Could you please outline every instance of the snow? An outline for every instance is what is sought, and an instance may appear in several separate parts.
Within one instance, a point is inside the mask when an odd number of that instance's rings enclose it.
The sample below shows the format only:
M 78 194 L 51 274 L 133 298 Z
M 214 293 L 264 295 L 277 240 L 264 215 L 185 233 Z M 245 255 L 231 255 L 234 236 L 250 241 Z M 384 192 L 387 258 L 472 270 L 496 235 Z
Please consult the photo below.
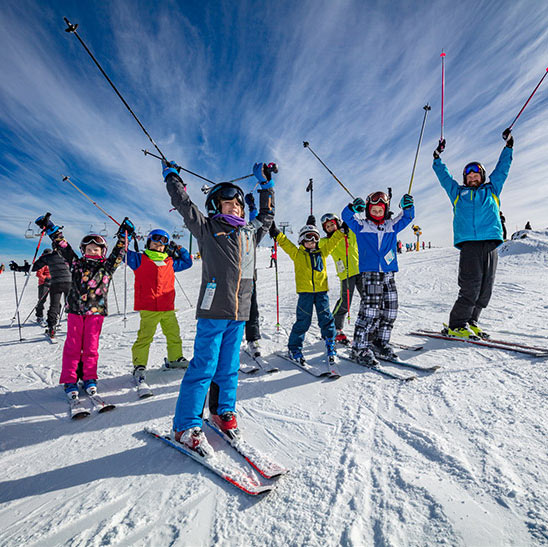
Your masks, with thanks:
M 139 401 L 132 383 L 130 350 L 138 328 L 138 314 L 130 310 L 126 326 L 110 293 L 110 316 L 105 321 L 100 350 L 99 391 L 118 406 L 114 411 L 71 423 L 63 393 L 58 384 L 63 344 L 49 345 L 38 326 L 25 325 L 20 343 L 17 326 L 8 327 L 14 310 L 13 272 L 0 275 L 0 374 L 1 420 L 0 545 L 246 545 L 352 545 L 540 545 L 548 543 L 547 432 L 547 361 L 516 353 L 406 335 L 417 327 L 440 329 L 456 296 L 458 251 L 446 248 L 400 254 L 400 272 L 396 275 L 401 307 L 392 339 L 409 344 L 425 342 L 421 352 L 400 351 L 401 358 L 425 365 L 441 364 L 443 368 L 432 374 L 419 372 L 417 381 L 400 383 L 341 360 L 339 380 L 319 380 L 275 356 L 278 374 L 241 375 L 238 407 L 240 424 L 246 438 L 291 470 L 272 493 L 260 498 L 248 497 L 195 462 L 143 432 L 145 425 L 169 429 L 183 371 L 161 371 L 166 344 L 159 330 L 151 347 L 148 379 L 156 396 Z M 548 347 L 546 320 L 548 305 L 548 232 L 531 232 L 526 239 L 506 242 L 502 248 L 492 303 L 482 316 L 482 326 L 502 337 Z M 279 265 L 281 337 L 276 335 L 275 275 L 269 265 L 269 249 L 260 249 L 258 279 L 264 354 L 283 348 L 294 318 L 296 301 L 292 262 L 280 251 Z M 195 325 L 194 312 L 177 286 L 177 301 L 186 357 L 191 356 Z M 200 263 L 177 276 L 191 301 L 196 302 L 200 276 Z M 23 318 L 31 311 L 37 297 L 36 280 L 32 277 L 22 302 Z M 332 304 L 338 296 L 338 284 L 332 261 L 328 259 Z M 114 276 L 119 304 L 123 306 L 123 273 Z M 131 307 L 133 275 L 128 271 L 128 302 Z M 319 331 L 313 324 L 308 340 L 313 344 Z M 357 317 L 357 299 L 352 306 L 352 318 Z M 17 274 L 19 290 L 24 282 L 23 274 Z

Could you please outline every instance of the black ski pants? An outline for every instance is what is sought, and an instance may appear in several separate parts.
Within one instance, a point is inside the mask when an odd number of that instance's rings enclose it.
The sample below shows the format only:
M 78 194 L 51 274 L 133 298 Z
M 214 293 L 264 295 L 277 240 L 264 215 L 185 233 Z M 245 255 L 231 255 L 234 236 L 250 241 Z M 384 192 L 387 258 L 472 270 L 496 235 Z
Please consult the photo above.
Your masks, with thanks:
M 351 305 L 355 287 L 357 289 L 361 299 L 363 296 L 362 273 L 341 280 L 341 290 L 339 298 L 336 303 L 332 313 L 334 317 L 336 330 L 342 330 L 344 323 L 344 319 L 348 312 L 348 304 Z M 347 292 L 347 286 L 348 288 L 348 295 Z
M 66 283 L 52 284 L 50 287 L 50 305 L 47 318 L 48 329 L 55 328 L 58 321 L 61 308 L 61 301 L 63 294 L 66 302 L 71 285 L 71 281 Z
M 38 302 L 35 309 L 36 313 L 36 317 L 42 318 L 43 316 L 45 302 L 46 302 L 49 289 L 49 284 L 44 283 L 44 284 L 38 286 Z
M 259 312 L 258 307 L 256 286 L 256 282 L 254 279 L 253 284 L 253 288 L 251 296 L 251 302 L 249 319 L 245 324 L 245 333 L 246 341 L 249 342 L 258 340 L 261 338 L 259 322 Z
M 496 249 L 500 243 L 499 241 L 489 240 L 485 241 L 473 241 L 465 242 L 460 245 L 460 254 L 458 280 L 459 290 L 458 297 L 451 311 L 449 321 L 449 327 L 453 329 L 464 327 L 469 321 L 477 322 L 482 309 L 486 308 L 490 300 L 493 288 L 498 260 L 498 254 Z

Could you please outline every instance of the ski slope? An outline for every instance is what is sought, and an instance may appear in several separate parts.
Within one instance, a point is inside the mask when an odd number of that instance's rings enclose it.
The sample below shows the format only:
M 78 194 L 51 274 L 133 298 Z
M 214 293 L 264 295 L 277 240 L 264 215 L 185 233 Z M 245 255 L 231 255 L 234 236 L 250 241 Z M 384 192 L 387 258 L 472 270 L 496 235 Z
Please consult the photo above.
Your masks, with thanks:
M 416 327 L 440 329 L 456 296 L 458 251 L 448 248 L 401 254 L 398 287 L 401 307 L 392 339 L 409 344 L 424 342 L 423 352 L 400 351 L 400 357 L 425 365 L 441 364 L 442 368 L 434 374 L 419 373 L 417 381 L 402 383 L 342 361 L 340 380 L 317 379 L 274 356 L 280 373 L 240 376 L 238 411 L 241 428 L 247 439 L 292 470 L 270 495 L 257 498 L 248 497 L 198 464 L 143 432 L 145 426 L 169 428 L 183 371 L 160 371 L 166 345 L 159 330 L 151 348 L 148 377 L 155 396 L 139 402 L 131 382 L 131 349 L 138 327 L 138 314 L 132 311 L 133 275 L 128 271 L 128 323 L 117 310 L 112 290 L 100 348 L 99 392 L 118 406 L 114 411 L 71 423 L 67 416 L 68 406 L 58 382 L 63 344 L 50 345 L 36 325 L 23 326 L 24 341 L 20 342 L 17 327 L 8 328 L 14 309 L 13 272 L 0 275 L 0 450 L 0 545 L 38 546 L 67 545 L 224 545 L 253 546 L 420 545 L 519 546 L 548 544 L 547 429 L 548 361 L 516 353 L 407 336 Z M 531 239 L 506 243 L 502 249 L 492 303 L 482 317 L 482 326 L 502 337 L 548 347 L 548 233 L 534 232 Z M 259 251 L 258 287 L 265 355 L 283 348 L 294 317 L 296 300 L 292 262 L 279 251 L 280 318 L 283 332 L 276 336 L 275 274 L 269 265 L 268 248 Z M 177 303 L 186 356 L 190 358 L 195 327 L 194 312 L 178 288 Z M 200 263 L 177 275 L 192 302 L 196 301 L 200 281 Z M 38 291 L 32 277 L 22 303 L 23 318 L 32 309 Z M 328 259 L 332 304 L 338 296 L 338 284 L 332 261 Z M 124 273 L 122 269 L 114 276 L 118 302 L 123 307 Z M 314 344 L 319 330 L 314 326 L 307 339 Z M 357 301 L 353 302 L 352 317 L 357 315 Z M 19 289 L 25 278 L 17 273 Z

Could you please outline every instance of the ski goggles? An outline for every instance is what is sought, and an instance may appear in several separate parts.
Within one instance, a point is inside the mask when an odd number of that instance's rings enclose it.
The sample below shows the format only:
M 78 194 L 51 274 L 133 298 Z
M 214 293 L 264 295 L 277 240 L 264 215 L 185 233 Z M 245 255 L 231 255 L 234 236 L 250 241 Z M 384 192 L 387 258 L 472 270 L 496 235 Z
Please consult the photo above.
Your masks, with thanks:
M 98 245 L 98 246 L 107 247 L 107 243 L 104 237 L 98 234 L 89 234 L 85 236 L 84 237 L 81 242 L 81 246 L 84 247 L 92 243 Z
M 481 174 L 481 168 L 480 164 L 476 163 L 467 164 L 464 170 L 464 174 L 467 175 L 471 173 L 477 173 Z
M 239 203 L 243 206 L 243 199 L 241 190 L 238 188 L 230 186 L 226 186 L 219 189 L 215 191 L 215 198 L 222 200 L 231 200 L 235 198 L 237 199 Z
M 150 236 L 150 240 L 154 242 L 161 243 L 164 245 L 167 245 L 169 241 L 169 239 L 165 236 L 161 234 L 153 234 Z
M 318 242 L 320 238 L 319 235 L 313 232 L 309 232 L 309 233 L 304 234 L 301 239 L 303 241 L 308 241 L 306 242 L 313 241 Z
M 382 192 L 378 191 L 380 192 L 375 192 L 369 195 L 367 199 L 368 203 L 374 205 L 381 204 L 388 205 L 389 201 L 389 198 L 386 193 Z
M 332 213 L 325 213 L 321 218 L 321 223 L 323 226 L 326 222 L 333 221 L 337 222 L 338 221 L 338 217 Z

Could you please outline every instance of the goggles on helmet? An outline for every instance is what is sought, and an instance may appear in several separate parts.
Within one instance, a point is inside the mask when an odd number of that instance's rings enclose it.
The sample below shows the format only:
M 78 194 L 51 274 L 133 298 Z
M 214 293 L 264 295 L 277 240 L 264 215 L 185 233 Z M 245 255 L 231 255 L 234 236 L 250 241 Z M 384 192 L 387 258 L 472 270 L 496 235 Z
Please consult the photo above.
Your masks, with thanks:
M 473 172 L 473 173 L 477 173 L 481 174 L 481 166 L 477 163 L 471 163 L 466 166 L 464 170 L 464 174 L 467 175 Z
M 388 206 L 390 200 L 387 194 L 383 192 L 379 191 L 373 193 L 368 196 L 367 201 L 369 204 L 376 205 L 381 203 L 385 205 L 386 206 Z
M 309 233 L 305 233 L 301 238 L 302 241 L 313 241 L 318 242 L 320 238 L 318 234 L 313 232 L 307 232 Z
M 153 234 L 150 236 L 150 240 L 154 242 L 161 243 L 164 245 L 167 245 L 169 241 L 169 239 L 165 236 L 161 234 Z
M 81 241 L 81 246 L 84 247 L 92 243 L 106 248 L 107 247 L 107 243 L 104 237 L 98 234 L 87 234 Z
M 235 187 L 226 186 L 221 188 L 215 192 L 215 198 L 222 200 L 231 200 L 235 198 L 237 199 L 239 203 L 243 205 L 241 199 L 241 190 Z
M 326 222 L 330 221 L 334 221 L 336 222 L 339 220 L 337 216 L 335 214 L 331 213 L 325 213 L 321 218 L 321 223 L 323 226 Z

